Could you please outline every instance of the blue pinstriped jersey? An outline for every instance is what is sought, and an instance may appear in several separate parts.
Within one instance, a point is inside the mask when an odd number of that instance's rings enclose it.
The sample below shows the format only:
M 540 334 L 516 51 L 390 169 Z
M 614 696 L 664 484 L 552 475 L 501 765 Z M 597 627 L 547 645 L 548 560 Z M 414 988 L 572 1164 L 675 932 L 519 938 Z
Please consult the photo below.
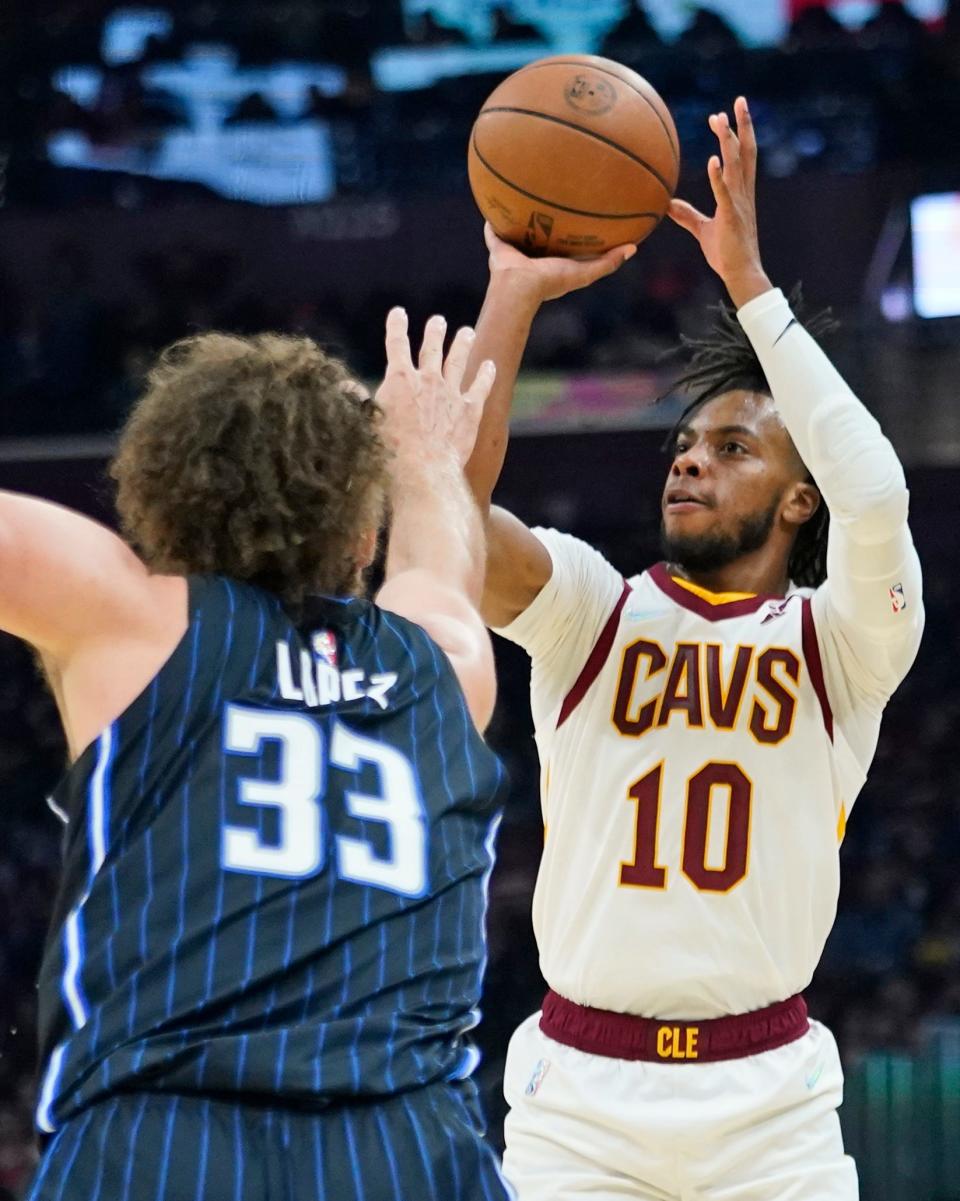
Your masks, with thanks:
M 475 1024 L 485 957 L 483 924 L 503 774 L 499 762 L 475 731 L 448 660 L 420 628 L 361 600 L 317 602 L 309 624 L 296 626 L 274 596 L 220 577 L 192 577 L 189 583 L 190 623 L 180 644 L 149 686 L 75 763 L 51 800 L 66 820 L 63 877 L 39 979 L 42 1078 L 37 1124 L 49 1131 L 98 1098 L 128 1089 L 186 1092 L 319 1107 L 341 1099 L 390 1094 L 471 1071 L 476 1057 L 465 1033 Z

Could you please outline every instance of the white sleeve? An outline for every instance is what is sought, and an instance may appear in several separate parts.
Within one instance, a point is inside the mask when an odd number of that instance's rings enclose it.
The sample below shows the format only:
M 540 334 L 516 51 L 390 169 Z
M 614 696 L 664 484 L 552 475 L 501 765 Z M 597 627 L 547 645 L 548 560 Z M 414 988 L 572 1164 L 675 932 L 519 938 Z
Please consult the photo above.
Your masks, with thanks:
M 743 306 L 738 316 L 760 360 L 778 410 L 804 462 L 814 478 L 830 513 L 826 581 L 816 590 L 812 604 L 828 695 L 837 721 L 864 767 L 873 755 L 880 712 L 916 657 L 923 626 L 921 569 L 907 523 L 908 496 L 903 469 L 890 442 L 815 341 L 795 319 L 780 289 L 774 289 Z
M 535 528 L 533 532 L 547 549 L 552 563 L 551 576 L 533 602 L 510 624 L 494 631 L 525 649 L 532 659 L 531 694 L 534 722 L 539 729 L 560 705 L 582 670 L 623 590 L 624 579 L 601 554 L 579 539 L 552 529 Z

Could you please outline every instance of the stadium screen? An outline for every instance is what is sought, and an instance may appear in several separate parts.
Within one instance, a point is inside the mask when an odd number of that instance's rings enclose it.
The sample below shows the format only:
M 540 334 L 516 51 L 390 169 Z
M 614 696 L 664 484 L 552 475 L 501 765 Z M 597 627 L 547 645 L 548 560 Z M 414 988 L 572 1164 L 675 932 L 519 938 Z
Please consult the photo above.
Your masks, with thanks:
M 922 318 L 960 317 L 960 192 L 925 195 L 915 198 L 911 204 L 912 253 L 913 263 L 913 299 L 915 312 Z
M 340 96 L 349 83 L 345 69 L 328 61 L 302 61 L 246 66 L 232 47 L 210 41 L 189 45 L 170 61 L 147 52 L 151 42 L 161 45 L 175 26 L 172 10 L 161 6 L 118 8 L 107 15 L 102 32 L 101 63 L 74 63 L 57 70 L 53 81 L 66 118 L 52 128 L 47 141 L 48 160 L 59 168 L 200 184 L 222 196 L 255 203 L 285 205 L 323 202 L 337 193 L 333 132 L 322 114 L 324 98 Z M 545 54 L 595 52 L 635 0 L 401 0 L 408 35 L 426 20 L 459 33 L 453 44 L 428 44 L 409 37 L 407 44 L 375 48 L 370 62 L 372 81 L 381 92 L 428 88 L 442 79 L 482 72 L 506 74 Z M 720 14 L 747 46 L 776 45 L 787 31 L 799 0 L 703 0 L 703 6 Z M 674 40 L 692 20 L 697 7 L 684 0 L 642 0 L 641 6 L 664 41 Z M 859 24 L 877 10 L 879 0 L 822 0 L 841 20 Z M 935 20 L 943 14 L 947 0 L 905 0 L 908 8 L 923 19 Z M 497 14 L 506 15 L 518 31 L 515 39 L 497 36 Z

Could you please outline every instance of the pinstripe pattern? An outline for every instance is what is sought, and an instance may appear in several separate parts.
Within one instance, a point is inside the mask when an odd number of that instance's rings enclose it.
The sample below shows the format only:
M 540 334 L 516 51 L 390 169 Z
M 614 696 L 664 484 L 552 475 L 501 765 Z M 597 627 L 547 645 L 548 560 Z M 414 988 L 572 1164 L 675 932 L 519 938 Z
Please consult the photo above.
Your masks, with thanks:
M 276 646 L 284 643 L 296 672 L 312 645 L 268 595 L 230 580 L 190 580 L 191 621 L 185 636 L 157 677 L 113 726 L 110 743 L 82 756 L 53 799 L 81 833 L 68 842 L 64 880 L 40 977 L 41 1019 L 50 1125 L 57 1125 L 118 1089 L 135 1090 L 141 1077 L 169 1091 L 306 1098 L 396 1093 L 467 1072 L 477 1062 L 462 1037 L 475 1021 L 483 963 L 483 918 L 490 863 L 487 843 L 503 777 L 500 766 L 475 732 L 449 664 L 421 629 L 360 601 L 330 605 L 315 627 L 334 631 L 341 669 L 364 681 L 395 674 L 385 708 L 372 696 L 313 707 L 279 692 Z M 277 786 L 283 749 L 269 739 L 254 756 L 223 753 L 223 712 L 228 703 L 255 711 L 310 713 L 328 747 L 335 719 L 362 742 L 388 745 L 415 766 L 426 834 L 426 893 L 414 896 L 337 876 L 336 839 L 367 844 L 375 863 L 396 854 L 393 828 L 386 819 L 353 816 L 344 798 L 350 789 L 378 799 L 389 783 L 373 759 L 350 772 L 328 765 L 318 811 L 323 837 L 321 865 L 314 875 L 297 878 L 222 870 L 219 850 L 225 826 L 246 825 L 267 846 L 276 846 L 283 828 L 279 812 L 267 803 L 237 804 L 243 779 Z M 198 1143 L 186 1192 L 200 1191 L 212 1150 Z M 237 1132 L 233 1177 L 237 1199 L 243 1198 L 248 1170 Z M 83 920 L 70 920 L 76 897 L 84 895 Z
M 72 1124 L 70 1129 L 64 1131 L 52 1142 L 28 1194 L 28 1201 L 35 1201 L 41 1197 L 54 1197 L 61 1201 L 66 1181 L 83 1141 L 84 1137 L 94 1120 L 93 1113 L 88 1113 Z M 61 1163 L 66 1158 L 66 1165 Z
M 402 1096 L 400 1100 L 413 1132 L 414 1141 L 420 1156 L 429 1192 L 423 1194 L 425 1201 L 441 1201 L 437 1193 L 437 1188 L 430 1156 L 427 1149 L 422 1129 L 417 1119 L 415 1111 L 410 1101 L 406 1096 Z
M 350 1109 L 343 1109 L 341 1117 L 344 1129 L 345 1143 L 348 1150 L 350 1169 L 351 1169 L 350 1180 L 356 1201 L 364 1201 L 365 1194 L 364 1181 L 364 1176 L 357 1150 Z
M 325 1167 L 322 1146 L 322 1139 L 321 1124 L 318 1120 L 311 1124 L 313 1159 L 313 1170 L 312 1177 L 317 1184 L 318 1192 L 325 1189 Z
M 57 1161 L 64 1141 L 78 1136 L 79 1122 L 70 1127 L 62 1129 L 56 1134 L 48 1146 L 46 1155 L 40 1165 L 26 1200 L 32 1201 L 42 1192 L 51 1173 L 51 1169 Z
M 245 1159 L 244 1150 L 244 1138 L 240 1111 L 238 1107 L 234 1112 L 233 1132 L 234 1136 L 234 1158 L 235 1174 L 234 1201 L 241 1201 L 243 1193 Z
M 66 1161 L 66 1166 L 56 1194 L 57 1201 L 63 1201 L 65 1187 L 84 1140 L 85 1136 L 93 1121 L 93 1113 L 88 1113 L 75 1124 L 75 1137 Z
M 107 1111 L 105 1116 L 101 1115 L 99 1119 L 101 1127 L 98 1146 L 98 1167 L 95 1186 L 89 1201 L 99 1201 L 103 1194 L 105 1182 L 106 1154 L 107 1143 L 113 1121 L 117 1113 L 118 1103 L 115 1099 L 110 1105 L 105 1107 Z
M 437 1084 L 373 1105 L 333 1108 L 317 1113 L 264 1109 L 187 1096 L 120 1096 L 95 1106 L 70 1123 L 50 1145 L 30 1194 L 30 1201 L 232 1201 L 506 1201 L 511 1194 L 501 1179 L 496 1159 L 482 1138 L 473 1087 Z
M 163 1145 L 160 1157 L 160 1170 L 158 1186 L 156 1196 L 156 1201 L 165 1201 L 167 1177 L 171 1161 L 171 1146 L 179 1099 L 175 1097 L 171 1100 L 164 1133 Z
M 166 1002 L 166 1018 L 170 1017 L 173 1011 L 177 974 L 177 957 L 184 930 L 186 892 L 190 865 L 190 805 L 193 755 L 189 754 L 183 774 L 184 778 L 180 800 L 181 867 L 177 905 L 178 923 L 177 930 L 172 946 L 171 964 L 168 976 Z M 198 654 L 203 630 L 203 617 L 199 613 L 191 627 L 191 653 L 189 671 L 182 709 L 182 716 L 176 738 L 177 747 L 183 746 L 192 709 L 191 702 L 194 688 L 196 683 Z
M 373 1118 L 377 1125 L 377 1129 L 388 1170 L 394 1201 L 403 1201 L 400 1173 L 398 1167 L 397 1158 L 392 1145 L 392 1138 L 382 1114 L 374 1111 Z
M 195 1201 L 204 1201 L 204 1196 L 207 1173 L 207 1166 L 209 1151 L 210 1136 L 211 1108 L 209 1100 L 204 1100 L 203 1105 L 201 1122 L 200 1151 L 198 1162 L 197 1183 L 195 1195 Z
M 140 1100 L 139 1108 L 133 1124 L 132 1135 L 128 1145 L 128 1158 L 123 1180 L 122 1201 L 131 1201 L 131 1189 L 133 1178 L 133 1171 L 135 1164 L 135 1149 L 137 1145 L 137 1136 L 146 1111 L 147 1103 L 147 1098 L 145 1097 Z
M 110 866 L 109 880 L 110 886 L 111 917 L 112 921 L 111 930 L 106 940 L 106 951 L 109 986 L 112 992 L 117 986 L 117 981 L 114 956 L 114 941 L 120 926 L 120 901 L 117 880 L 116 863 Z

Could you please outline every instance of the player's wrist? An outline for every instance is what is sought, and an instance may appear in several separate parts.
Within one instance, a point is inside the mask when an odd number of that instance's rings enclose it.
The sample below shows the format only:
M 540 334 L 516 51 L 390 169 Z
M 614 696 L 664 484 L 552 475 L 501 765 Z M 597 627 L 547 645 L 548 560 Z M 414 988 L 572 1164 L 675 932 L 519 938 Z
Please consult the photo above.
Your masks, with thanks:
M 506 265 L 491 269 L 488 295 L 501 308 L 508 306 L 520 317 L 526 316 L 532 319 L 541 305 L 547 300 L 550 290 L 549 283 L 534 267 L 525 265 Z
M 729 296 L 738 311 L 752 300 L 773 289 L 773 284 L 760 263 L 756 262 L 744 265 L 724 274 L 723 281 Z
M 439 446 L 431 448 L 420 448 L 418 453 L 396 453 L 391 468 L 392 493 L 395 497 L 413 494 L 425 494 L 434 495 L 464 486 L 462 468 L 457 454 L 451 447 Z

